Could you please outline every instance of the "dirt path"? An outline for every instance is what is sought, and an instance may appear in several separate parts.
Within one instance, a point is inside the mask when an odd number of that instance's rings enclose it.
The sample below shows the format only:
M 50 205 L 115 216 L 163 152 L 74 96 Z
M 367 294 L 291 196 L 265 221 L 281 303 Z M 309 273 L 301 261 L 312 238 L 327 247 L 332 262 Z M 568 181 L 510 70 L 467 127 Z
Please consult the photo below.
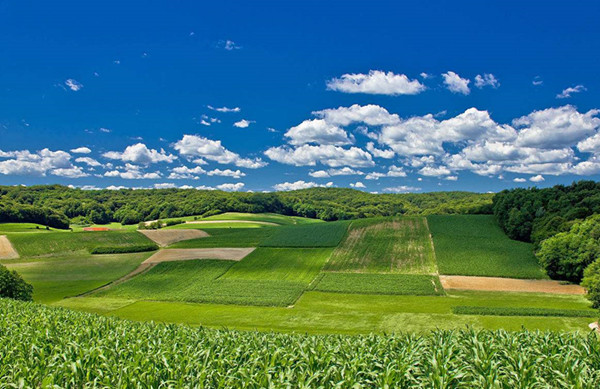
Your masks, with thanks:
M 271 222 L 260 221 L 242 220 L 205 220 L 203 221 L 187 221 L 186 224 L 208 224 L 229 223 L 242 223 L 259 224 L 273 226 L 279 226 L 279 224 Z
M 159 245 L 164 247 L 177 242 L 185 240 L 208 237 L 210 235 L 204 231 L 196 229 L 174 229 L 170 230 L 137 230 Z
M 239 261 L 256 249 L 254 248 L 205 248 L 203 249 L 165 249 L 159 251 L 143 262 L 143 264 L 154 263 L 158 263 L 168 261 L 176 261 L 200 259 L 206 259 L 229 260 Z
M 523 292 L 547 293 L 580 295 L 585 294 L 585 289 L 578 285 L 570 284 L 563 284 L 559 281 L 549 280 L 531 280 L 490 277 L 454 276 L 446 276 L 440 275 L 440 279 L 442 286 L 446 289 L 492 291 Z
M 11 243 L 5 235 L 0 235 L 0 259 L 14 259 L 19 258 L 19 256 L 17 252 L 14 248 Z

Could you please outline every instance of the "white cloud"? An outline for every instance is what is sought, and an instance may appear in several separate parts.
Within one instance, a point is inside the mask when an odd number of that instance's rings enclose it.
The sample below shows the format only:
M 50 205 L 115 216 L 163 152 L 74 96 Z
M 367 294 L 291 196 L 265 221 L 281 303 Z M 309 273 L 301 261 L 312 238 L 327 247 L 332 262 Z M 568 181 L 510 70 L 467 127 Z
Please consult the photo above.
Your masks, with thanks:
M 573 93 L 579 93 L 588 90 L 582 85 L 578 85 L 574 87 L 569 87 L 565 89 L 560 93 L 556 95 L 556 99 L 561 99 L 570 98 Z
M 376 172 L 372 172 L 368 173 L 365 177 L 365 179 L 370 180 L 378 180 L 379 178 L 388 177 L 406 177 L 407 175 L 403 168 L 404 167 L 400 167 L 393 165 L 392 166 L 391 165 L 386 173 Z
M 527 181 L 525 178 L 523 178 L 517 177 L 519 178 L 514 178 L 513 181 L 517 183 L 523 183 Z
M 177 186 L 173 183 L 157 183 L 153 185 L 155 189 L 167 189 L 174 188 Z
M 310 120 L 306 120 L 296 126 L 289 129 L 284 135 L 285 137 L 289 138 L 289 143 L 293 145 L 298 145 L 312 143 L 331 145 L 347 145 L 353 143 L 353 139 L 350 138 L 346 132 L 336 125 L 330 124 L 326 121 L 322 119 L 312 119 Z
M 228 150 L 218 141 L 211 140 L 207 138 L 195 135 L 184 135 L 182 139 L 178 141 L 174 144 L 174 148 L 183 156 L 190 158 L 199 157 L 203 160 L 208 160 L 217 162 L 221 164 L 232 164 L 239 167 L 254 169 L 268 165 L 259 158 L 252 159 L 243 158 L 238 154 Z
M 543 81 L 540 76 L 536 76 L 532 81 L 532 84 L 535 86 L 539 86 L 543 84 Z
M 245 119 L 243 119 L 234 123 L 233 126 L 240 128 L 248 128 L 252 122 L 253 124 L 254 122 L 255 121 L 250 121 Z
M 541 175 L 538 175 L 531 177 L 529 180 L 533 182 L 541 182 L 545 181 L 545 178 Z
M 447 73 L 443 73 L 442 75 L 444 79 L 444 83 L 447 89 L 454 93 L 458 93 L 466 95 L 470 94 L 470 90 L 469 86 L 470 80 L 462 78 L 454 72 L 448 71 Z
M 309 172 L 309 174 L 311 177 L 318 178 L 325 178 L 330 177 L 329 173 L 327 171 L 323 170 L 319 170 L 317 171 L 313 171 Z
M 387 72 L 372 70 L 367 74 L 344 74 L 339 78 L 335 78 L 327 82 L 327 89 L 347 93 L 361 93 L 372 94 L 395 95 L 412 95 L 420 93 L 427 88 L 417 80 L 410 80 L 405 74 L 395 74 L 392 72 Z
M 387 159 L 391 159 L 395 156 L 395 152 L 391 149 L 385 150 L 377 148 L 375 146 L 373 142 L 369 142 L 366 144 L 366 148 L 374 157 Z
M 418 187 L 408 186 L 401 185 L 403 186 L 389 187 L 384 189 L 385 192 L 398 193 L 409 193 L 419 191 L 422 189 Z
M 362 182 L 358 181 L 354 183 L 350 183 L 350 186 L 353 188 L 366 188 L 366 187 Z
M 424 79 L 428 79 L 433 77 L 434 76 L 425 72 L 421 72 L 423 73 L 420 73 L 420 76 Z
M 237 107 L 234 107 L 230 108 L 225 106 L 221 107 L 214 107 L 210 105 L 208 105 L 207 108 L 208 108 L 215 111 L 225 113 L 229 113 L 233 112 L 236 113 L 241 111 L 241 108 Z
M 596 117 L 600 112 L 600 110 L 594 109 L 584 113 L 579 113 L 574 106 L 568 105 L 556 108 L 550 108 L 533 112 L 528 115 L 513 120 L 513 124 L 517 127 L 521 127 L 516 144 L 522 146 L 545 148 L 561 148 L 582 140 L 588 136 L 594 134 L 600 126 L 600 118 Z
M 83 154 L 87 154 L 91 153 L 91 149 L 90 149 L 87 147 L 80 147 L 76 148 L 69 150 L 73 153 Z
M 334 176 L 355 175 L 364 175 L 365 173 L 359 170 L 356 170 L 349 167 L 345 167 L 338 169 L 328 169 L 327 171 L 323 170 L 315 171 L 309 173 L 310 176 L 317 178 L 322 178 Z
M 11 175 L 36 176 L 45 176 L 48 174 L 73 178 L 88 176 L 88 174 L 83 172 L 82 168 L 72 164 L 71 159 L 71 155 L 67 152 L 61 150 L 53 151 L 46 148 L 33 153 L 28 150 L 6 151 L 0 150 L 0 158 L 9 158 L 0 162 L 0 174 Z
M 140 166 L 135 165 L 127 163 L 125 166 L 119 169 L 108 171 L 104 173 L 104 177 L 118 177 L 124 179 L 157 179 L 162 177 L 162 175 L 159 171 L 151 172 L 145 172 L 141 170 Z
M 218 169 L 214 169 L 205 173 L 209 176 L 222 176 L 227 177 L 240 178 L 246 176 L 246 174 L 239 170 L 240 169 L 233 171 L 235 170 L 228 169 L 222 170 Z
M 72 78 L 65 80 L 65 86 L 66 84 L 68 88 L 73 91 L 78 91 L 82 89 L 83 87 L 83 85 L 74 79 L 70 79 Z
M 80 157 L 75 159 L 75 162 L 88 164 L 86 165 L 94 167 L 102 166 L 102 164 L 96 160 L 92 158 L 88 157 Z
M 384 108 L 380 106 L 371 104 L 362 106 L 357 104 L 355 104 L 349 107 L 340 107 L 332 109 L 326 109 L 318 111 L 314 111 L 313 115 L 323 119 L 329 123 L 341 126 L 347 126 L 354 123 L 364 123 L 371 126 L 392 125 L 401 121 L 397 114 L 391 114 Z
M 107 128 L 102 127 L 98 129 L 100 130 L 98 131 L 105 133 L 110 133 L 111 131 L 111 130 Z
M 330 182 L 324 185 L 321 185 L 314 182 L 306 182 L 301 180 L 294 182 L 286 182 L 274 185 L 273 188 L 278 191 L 286 191 L 304 189 L 316 187 L 332 187 L 334 183 Z
M 199 179 L 198 175 L 205 174 L 206 172 L 202 167 L 198 166 L 194 167 L 195 168 L 190 168 L 186 166 L 180 166 L 172 169 L 172 170 L 168 178 L 171 179 Z
M 264 152 L 266 156 L 275 161 L 286 164 L 298 166 L 314 166 L 318 163 L 332 167 L 350 166 L 348 167 L 366 167 L 374 165 L 371 154 L 357 147 L 353 147 L 346 149 L 338 146 L 328 145 L 320 145 L 316 146 L 310 145 L 304 145 L 294 149 L 284 146 L 270 148 Z
M 475 86 L 480 89 L 486 86 L 490 86 L 494 88 L 498 88 L 500 85 L 499 81 L 497 80 L 493 74 L 487 74 L 487 73 L 483 75 L 484 76 L 478 74 L 475 78 Z
M 446 180 L 451 181 L 456 181 L 458 180 L 458 176 L 448 176 L 443 178 Z
M 430 166 L 425 166 L 419 170 L 419 174 L 423 175 L 424 176 L 432 176 L 436 177 L 449 175 L 452 173 L 451 172 L 447 167 L 443 166 L 436 166 L 438 167 Z
M 217 46 L 220 48 L 222 48 L 228 51 L 237 50 L 241 49 L 241 46 L 237 45 L 234 41 L 230 40 L 223 40 L 219 41 Z
M 158 151 L 154 149 L 148 149 L 146 145 L 142 143 L 139 143 L 129 146 L 122 152 L 110 151 L 103 154 L 105 158 L 120 160 L 126 162 L 132 162 L 138 164 L 147 165 L 153 163 L 163 162 L 172 163 L 177 157 L 171 154 L 168 154 L 162 149 Z
M 238 191 L 242 190 L 245 185 L 244 183 L 239 182 L 237 183 L 227 183 L 221 184 L 216 186 L 217 189 L 225 191 Z

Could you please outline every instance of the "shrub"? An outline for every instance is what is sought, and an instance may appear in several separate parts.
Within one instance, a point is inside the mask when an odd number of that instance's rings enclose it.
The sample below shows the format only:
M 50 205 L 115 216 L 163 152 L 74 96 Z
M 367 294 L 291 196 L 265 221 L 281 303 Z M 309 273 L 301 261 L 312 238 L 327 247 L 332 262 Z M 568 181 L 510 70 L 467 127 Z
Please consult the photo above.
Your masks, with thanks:
M 28 301 L 32 301 L 33 287 L 29 284 L 15 271 L 10 271 L 4 266 L 0 264 L 0 297 L 6 297 L 18 300 Z
M 184 222 L 186 221 L 179 219 L 175 219 L 177 220 L 169 220 L 164 223 L 164 226 L 169 227 L 167 226 L 172 226 L 182 224 L 186 223 Z
M 90 251 L 91 254 L 116 254 L 125 253 L 146 252 L 151 251 L 158 250 L 159 247 L 155 244 L 142 244 L 144 245 L 124 246 L 103 246 L 92 248 Z
M 584 277 L 581 285 L 587 289 L 587 295 L 588 299 L 592 302 L 592 307 L 600 309 L 600 259 L 594 262 L 585 269 L 584 273 Z

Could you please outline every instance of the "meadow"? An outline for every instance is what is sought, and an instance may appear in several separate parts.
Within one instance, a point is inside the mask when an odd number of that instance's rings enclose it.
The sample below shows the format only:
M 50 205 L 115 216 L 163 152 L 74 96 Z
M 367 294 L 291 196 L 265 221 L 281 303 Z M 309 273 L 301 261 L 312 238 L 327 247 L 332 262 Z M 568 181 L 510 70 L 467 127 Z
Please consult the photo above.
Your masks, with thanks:
M 208 232 L 210 236 L 203 238 L 187 240 L 175 243 L 169 246 L 171 248 L 199 248 L 222 247 L 257 247 L 275 232 L 275 228 L 271 227 L 265 227 L 263 228 L 211 228 Z
M 437 263 L 440 274 L 453 275 L 486 276 L 539 279 L 549 278 L 544 274 L 533 253 L 533 246 L 528 243 L 511 240 L 503 232 L 497 224 L 493 216 L 483 215 L 449 215 L 447 216 L 428 216 L 427 218 L 435 249 Z
M 201 329 L 170 325 L 132 322 L 35 304 L 0 299 L 0 328 L 0 348 L 3 358 L 0 368 L 0 386 L 11 386 L 15 383 L 30 387 L 84 387 L 92 383 L 99 387 L 233 387 L 502 387 L 594 388 L 600 386 L 600 344 L 596 336 L 553 332 L 534 332 L 478 331 L 467 329 L 456 331 L 437 331 L 420 334 L 342 336 L 317 336 Z
M 41 256 L 64 255 L 65 253 L 78 254 L 86 254 L 96 247 L 122 247 L 151 245 L 153 242 L 141 234 L 135 231 L 103 231 L 99 232 L 54 232 L 37 234 L 23 233 L 6 234 L 14 247 L 21 257 L 32 257 Z
M 437 270 L 433 249 L 425 218 L 413 217 L 403 217 L 401 218 L 379 218 L 358 220 L 352 221 L 345 239 L 336 249 L 327 265 L 325 270 L 338 271 L 383 273 L 424 274 L 434 274 Z

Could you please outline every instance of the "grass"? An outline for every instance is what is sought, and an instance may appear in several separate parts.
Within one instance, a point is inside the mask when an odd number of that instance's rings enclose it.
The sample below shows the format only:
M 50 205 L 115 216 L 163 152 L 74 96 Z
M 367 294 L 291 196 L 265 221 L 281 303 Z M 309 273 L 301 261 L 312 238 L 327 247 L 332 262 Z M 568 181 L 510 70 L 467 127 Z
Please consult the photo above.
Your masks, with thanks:
M 228 222 L 226 221 L 221 223 L 186 223 L 165 227 L 163 229 L 203 229 L 201 230 L 224 229 L 228 228 L 231 229 L 255 229 L 273 227 L 269 225 L 259 223 L 247 222 Z
M 318 223 L 293 226 L 286 226 L 277 228 L 272 235 L 264 240 L 260 245 L 267 247 L 333 247 L 337 246 L 345 235 L 350 221 L 338 221 L 336 222 Z
M 153 242 L 141 234 L 135 231 L 104 231 L 100 232 L 55 232 L 40 234 L 10 234 L 7 236 L 21 257 L 64 255 L 66 253 L 78 253 L 83 254 L 88 253 L 92 249 L 99 246 L 126 247 L 152 244 Z
M 220 328 L 226 327 L 234 329 L 306 333 L 341 333 L 345 334 L 405 332 L 422 333 L 437 329 L 457 329 L 469 326 L 478 329 L 501 329 L 516 331 L 522 328 L 559 331 L 588 331 L 589 318 L 548 317 L 517 316 L 513 317 L 457 315 L 452 312 L 454 306 L 477 306 L 566 309 L 589 309 L 590 304 L 583 296 L 467 291 L 450 291 L 447 296 L 372 295 L 332 293 L 313 291 L 304 293 L 292 308 L 282 307 L 248 306 L 213 304 L 194 304 L 178 302 L 138 301 L 132 304 L 130 299 L 123 299 L 119 307 L 113 295 L 108 303 L 119 308 L 109 311 L 103 310 L 104 314 L 140 321 L 150 320 Z M 95 297 L 64 299 L 59 305 L 83 310 L 98 311 L 104 307 L 103 298 Z
M 289 216 L 272 213 L 262 213 L 254 214 L 250 213 L 228 212 L 204 218 L 201 220 L 241 220 L 256 221 L 280 224 L 281 225 L 310 224 L 323 222 L 321 219 L 313 219 L 295 216 Z
M 0 234 L 7 233 L 33 232 L 43 232 L 60 231 L 65 232 L 66 230 L 55 229 L 53 228 L 46 229 L 46 226 L 40 224 L 30 223 L 0 223 Z
M 306 285 L 296 282 L 265 280 L 224 279 L 219 277 L 225 273 L 235 263 L 231 261 L 207 260 L 193 260 L 189 261 L 163 262 L 157 265 L 147 272 L 135 277 L 130 280 L 103 291 L 98 292 L 95 296 L 105 296 L 116 298 L 195 302 L 206 302 L 224 304 L 286 306 L 294 303 L 304 290 Z
M 488 307 L 466 306 L 457 306 L 452 309 L 454 314 L 473 315 L 483 315 L 506 316 L 541 316 L 545 317 L 549 316 L 558 317 L 579 317 L 594 318 L 598 317 L 598 312 L 591 309 L 586 310 L 564 309 L 539 308 L 503 307 Z
M 169 248 L 200 248 L 223 247 L 257 247 L 267 238 L 273 234 L 276 228 L 212 228 L 207 232 L 211 235 L 209 237 L 187 240 L 172 244 Z
M 127 225 L 123 225 L 117 222 L 113 222 L 108 224 L 102 224 L 80 225 L 75 224 L 70 226 L 74 232 L 81 232 L 85 228 L 89 227 L 96 228 L 108 228 L 114 230 L 126 230 L 133 231 L 137 230 L 138 225 L 136 224 Z
M 508 277 L 530 279 L 542 279 L 547 278 L 534 256 L 532 245 L 527 243 L 510 240 L 503 232 L 497 224 L 493 216 L 483 215 L 450 215 L 446 216 L 431 216 L 427 218 L 432 235 L 440 274 L 455 275 Z
M 158 245 L 153 243 L 149 244 L 130 246 L 101 246 L 93 248 L 90 251 L 91 254 L 117 254 L 126 253 L 143 252 L 154 251 L 159 249 Z
M 314 289 L 315 291 L 346 293 L 373 294 L 404 295 L 440 295 L 445 294 L 437 276 L 404 274 L 371 274 L 349 273 L 323 273 L 315 284 Z
M 375 387 L 388 388 L 492 388 L 598 388 L 600 364 L 600 344 L 596 335 L 520 331 L 515 333 L 503 331 L 479 331 L 464 328 L 458 331 L 436 331 L 419 335 L 402 333 L 398 334 L 347 336 L 316 336 L 201 329 L 155 323 L 141 323 L 8 300 L 0 298 L 0 356 L 0 387 L 66 387 L 73 388 L 96 387 L 118 388 L 123 387 L 158 388 L 169 387 L 218 388 L 351 388 Z M 145 308 L 152 310 L 161 303 L 147 302 Z
M 232 266 L 222 279 L 241 280 L 262 280 L 289 281 L 301 283 L 308 285 L 316 277 L 331 254 L 332 248 L 298 248 L 294 249 L 284 248 L 258 248 L 241 261 Z
M 340 271 L 380 273 L 433 274 L 437 272 L 436 263 L 428 228 L 424 218 L 414 217 L 403 217 L 401 218 L 382 218 L 355 220 L 351 223 L 347 236 L 333 254 L 331 260 L 327 263 L 326 270 Z
M 41 302 L 49 303 L 68 297 L 75 296 L 104 285 L 131 272 L 143 261 L 149 257 L 152 253 L 136 253 L 134 254 L 106 255 L 85 255 L 62 257 L 55 257 L 39 260 L 21 261 L 17 262 L 13 261 L 3 263 L 10 269 L 17 271 L 25 280 L 34 286 L 34 300 Z

